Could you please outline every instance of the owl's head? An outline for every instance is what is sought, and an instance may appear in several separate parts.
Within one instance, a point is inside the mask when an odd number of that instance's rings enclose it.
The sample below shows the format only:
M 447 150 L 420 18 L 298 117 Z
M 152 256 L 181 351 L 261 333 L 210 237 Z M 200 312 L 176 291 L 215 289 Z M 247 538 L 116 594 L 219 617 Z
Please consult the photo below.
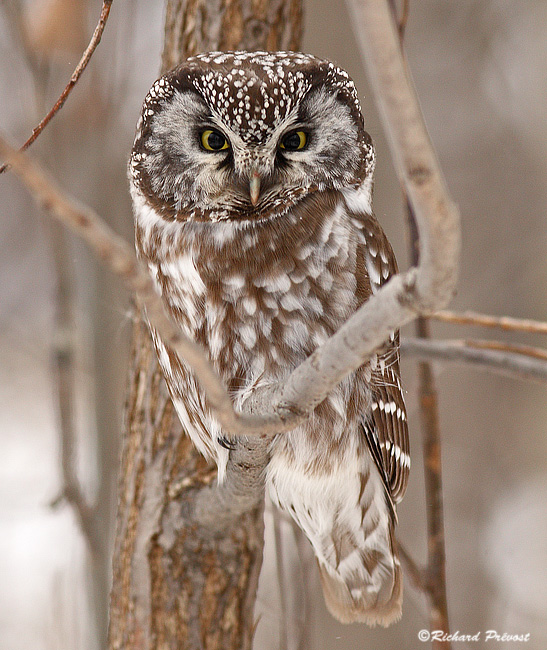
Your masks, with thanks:
M 299 53 L 234 52 L 204 54 L 191 58 L 155 82 L 145 99 L 130 162 L 130 174 L 133 185 L 164 218 L 201 220 L 260 219 L 284 212 L 313 192 L 358 186 L 373 173 L 374 153 L 370 137 L 365 131 L 355 87 L 346 72 L 329 62 Z

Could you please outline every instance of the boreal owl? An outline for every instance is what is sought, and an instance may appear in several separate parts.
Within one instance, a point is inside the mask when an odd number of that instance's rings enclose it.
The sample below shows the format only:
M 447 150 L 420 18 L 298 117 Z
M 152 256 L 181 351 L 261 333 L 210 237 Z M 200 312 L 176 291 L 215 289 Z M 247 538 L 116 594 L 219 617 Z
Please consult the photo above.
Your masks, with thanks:
M 372 212 L 371 203 L 375 155 L 370 136 L 366 133 L 355 86 L 346 72 L 327 61 L 295 52 L 215 52 L 192 57 L 156 81 L 145 99 L 130 160 L 130 180 L 135 219 L 137 252 L 150 270 L 168 313 L 181 330 L 202 345 L 239 406 L 257 388 L 281 382 L 397 271 L 391 245 Z M 340 383 L 300 426 L 272 440 L 266 478 L 271 499 L 294 518 L 311 542 L 317 559 L 327 607 L 339 621 L 387 625 L 401 616 L 402 580 L 394 533 L 395 506 L 405 492 L 410 464 L 407 421 L 399 374 L 398 335 L 396 331 L 374 357 Z M 230 450 L 226 436 L 209 410 L 204 395 L 191 370 L 150 327 L 157 354 L 179 418 L 198 449 L 217 463 L 219 478 L 222 482 Z

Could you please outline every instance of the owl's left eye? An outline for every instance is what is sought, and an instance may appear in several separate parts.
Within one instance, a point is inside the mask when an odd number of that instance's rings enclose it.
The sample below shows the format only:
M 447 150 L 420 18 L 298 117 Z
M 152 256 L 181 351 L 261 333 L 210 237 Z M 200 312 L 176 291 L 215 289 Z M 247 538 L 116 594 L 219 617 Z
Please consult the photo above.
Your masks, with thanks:
M 288 151 L 294 151 L 301 150 L 306 147 L 307 141 L 307 134 L 301 130 L 292 131 L 285 135 L 282 139 L 279 145 L 281 149 Z
M 223 134 L 216 130 L 210 129 L 205 129 L 201 134 L 200 138 L 202 147 L 208 151 L 219 151 L 224 150 L 229 148 L 228 140 Z

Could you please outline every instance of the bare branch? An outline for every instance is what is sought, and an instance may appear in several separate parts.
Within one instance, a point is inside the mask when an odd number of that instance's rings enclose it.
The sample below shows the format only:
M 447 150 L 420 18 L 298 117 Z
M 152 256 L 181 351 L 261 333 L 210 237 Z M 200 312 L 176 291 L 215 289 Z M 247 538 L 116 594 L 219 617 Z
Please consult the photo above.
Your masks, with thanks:
M 468 363 L 506 375 L 523 379 L 543 382 L 547 381 L 547 363 L 545 351 L 527 346 L 521 346 L 509 345 L 497 342 L 490 342 L 455 340 L 436 341 L 415 339 L 404 339 L 401 344 L 402 353 L 425 359 L 462 362 Z
M 513 344 L 500 341 L 478 340 L 467 339 L 463 342 L 469 347 L 472 348 L 488 350 L 494 350 L 512 353 L 546 361 L 547 361 L 547 351 L 541 348 L 519 344 Z
M 383 0 L 346 0 L 353 18 L 352 22 L 378 105 L 397 171 L 415 212 L 420 238 L 420 260 L 414 280 L 412 306 L 417 311 L 435 311 L 451 299 L 456 286 L 460 245 L 459 212 L 450 198 L 423 120 L 419 105 L 400 50 L 399 42 L 388 4 Z M 433 310 L 426 306 L 434 302 L 438 306 Z
M 437 389 L 432 369 L 429 363 L 421 362 L 419 366 L 419 396 L 420 418 L 422 426 L 422 448 L 423 452 L 427 521 L 428 557 L 426 568 L 424 572 L 430 604 L 430 626 L 432 630 L 442 629 L 446 634 L 450 632 L 446 580 L 446 561 L 442 475 L 441 433 Z M 429 340 L 430 334 L 427 319 L 419 318 L 417 322 L 417 330 L 420 340 Z M 432 648 L 440 650 L 440 642 L 434 640 Z M 452 645 L 448 642 L 446 647 L 450 650 Z
M 547 334 L 547 322 L 538 321 L 529 319 L 520 319 L 508 317 L 500 317 L 482 314 L 470 311 L 460 313 L 446 310 L 436 312 L 427 314 L 427 317 L 433 320 L 464 325 L 475 325 L 490 328 L 497 328 L 508 331 L 519 331 L 531 333 Z
M 412 269 L 404 275 L 396 276 L 362 306 L 342 327 L 337 333 L 300 365 L 282 385 L 254 395 L 245 406 L 251 413 L 238 413 L 234 409 L 229 395 L 200 346 L 185 336 L 169 319 L 147 271 L 140 265 L 128 244 L 111 230 L 96 213 L 67 196 L 24 154 L 16 151 L 0 138 L 0 153 L 10 159 L 10 163 L 44 210 L 71 228 L 88 243 L 100 259 L 137 294 L 141 303 L 146 306 L 147 316 L 161 334 L 164 341 L 175 350 L 193 369 L 207 394 L 209 404 L 225 431 L 235 435 L 269 435 L 287 431 L 297 426 L 342 378 L 357 368 L 388 338 L 389 333 L 415 317 L 417 307 L 415 297 L 417 269 Z
M 72 74 L 68 83 L 52 108 L 41 121 L 33 130 L 31 135 L 19 150 L 24 151 L 29 148 L 39 136 L 51 120 L 63 106 L 66 100 L 87 66 L 94 52 L 100 41 L 106 25 L 113 0 L 103 0 L 100 16 L 91 39 L 78 64 Z M 0 167 L 0 174 L 4 172 L 8 169 L 9 165 L 6 163 Z

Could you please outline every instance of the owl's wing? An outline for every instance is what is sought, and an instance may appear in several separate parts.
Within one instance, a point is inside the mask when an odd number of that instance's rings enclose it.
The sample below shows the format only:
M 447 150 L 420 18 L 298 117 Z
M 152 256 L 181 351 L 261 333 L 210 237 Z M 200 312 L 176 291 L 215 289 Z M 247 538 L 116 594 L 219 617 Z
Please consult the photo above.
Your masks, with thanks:
M 400 378 L 399 359 L 399 332 L 394 332 L 384 346 L 370 362 L 371 370 L 372 406 L 363 423 L 364 432 L 369 448 L 386 486 L 387 491 L 393 503 L 399 502 L 403 497 L 407 486 L 410 464 L 408 428 L 406 410 Z M 363 231 L 366 241 L 363 247 L 363 254 L 371 292 L 375 293 L 393 274 L 397 273 L 397 266 L 394 254 L 385 234 L 375 218 L 367 215 Z
M 372 372 L 371 383 L 373 398 L 371 409 L 363 423 L 365 436 L 373 457 L 383 478 L 392 501 L 396 503 L 402 499 L 406 490 L 410 465 L 408 429 L 406 411 L 400 380 L 398 357 L 398 334 L 389 352 L 378 357 L 377 366 Z

